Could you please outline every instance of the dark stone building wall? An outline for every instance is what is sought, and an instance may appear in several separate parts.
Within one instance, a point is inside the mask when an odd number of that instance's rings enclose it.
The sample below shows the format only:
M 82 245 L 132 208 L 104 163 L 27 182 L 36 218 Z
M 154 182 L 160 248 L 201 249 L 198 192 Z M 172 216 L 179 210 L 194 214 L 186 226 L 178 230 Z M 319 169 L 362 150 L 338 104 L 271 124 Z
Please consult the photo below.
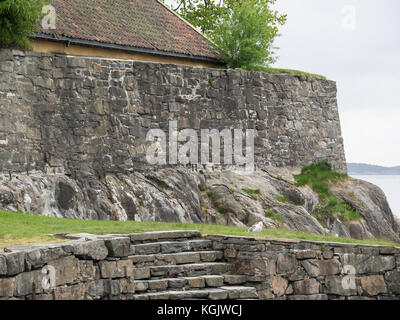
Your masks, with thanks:
M 255 161 L 258 166 L 297 167 L 318 161 L 327 160 L 339 171 L 346 171 L 345 158 L 336 98 L 336 84 L 332 81 L 290 75 L 200 68 L 163 64 L 93 58 L 71 57 L 62 55 L 0 49 L 0 171 L 21 172 L 41 171 L 67 174 L 73 177 L 84 172 L 100 176 L 115 172 L 131 172 L 147 165 L 145 157 L 147 148 L 146 135 L 150 129 L 161 129 L 168 133 L 169 120 L 177 120 L 178 129 L 192 128 L 200 133 L 200 129 L 255 129 Z

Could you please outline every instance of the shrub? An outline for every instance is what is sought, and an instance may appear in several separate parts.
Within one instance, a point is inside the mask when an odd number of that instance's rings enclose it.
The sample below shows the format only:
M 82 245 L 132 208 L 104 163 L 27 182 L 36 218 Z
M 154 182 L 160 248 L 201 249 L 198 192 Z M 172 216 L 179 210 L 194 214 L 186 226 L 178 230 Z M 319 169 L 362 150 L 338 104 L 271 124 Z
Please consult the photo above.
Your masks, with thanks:
M 276 12 L 271 10 L 269 6 L 275 1 L 257 0 L 244 0 L 231 3 L 230 9 L 222 13 L 213 30 L 206 33 L 212 41 L 216 44 L 223 60 L 229 68 L 240 68 L 248 70 L 257 70 L 261 67 L 274 63 L 276 59 L 273 55 L 273 43 L 278 34 L 278 26 L 284 24 L 286 20 L 286 16 L 281 16 Z
M 326 162 L 320 162 L 322 163 L 313 164 L 303 167 L 300 175 L 294 175 L 294 177 L 297 182 L 296 186 L 310 185 L 313 190 L 318 193 L 320 203 L 314 210 L 313 214 L 322 225 L 326 216 L 336 216 L 343 221 L 356 221 L 361 219 L 361 214 L 348 205 L 344 203 L 332 193 L 329 187 L 329 183 L 337 183 L 348 178 L 347 174 L 342 174 L 333 170 L 330 164 Z
M 38 22 L 42 14 L 42 9 L 45 4 L 45 0 L 2 0 L 0 3 L 0 45 L 10 47 L 14 46 L 23 49 L 29 48 L 31 46 L 29 41 L 28 36 L 32 36 L 39 26 Z

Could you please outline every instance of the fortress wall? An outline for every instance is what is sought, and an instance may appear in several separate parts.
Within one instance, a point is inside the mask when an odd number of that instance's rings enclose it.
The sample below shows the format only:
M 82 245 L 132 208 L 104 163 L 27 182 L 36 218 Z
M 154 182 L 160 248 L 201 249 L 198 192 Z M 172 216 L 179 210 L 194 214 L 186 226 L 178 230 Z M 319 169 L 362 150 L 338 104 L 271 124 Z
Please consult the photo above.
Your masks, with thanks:
M 147 165 L 145 155 L 150 142 L 146 142 L 146 135 L 150 129 L 160 129 L 168 133 L 169 121 L 177 120 L 178 130 L 190 128 L 196 130 L 200 138 L 200 129 L 255 129 L 255 161 L 258 166 L 299 167 L 317 161 L 328 160 L 338 171 L 347 172 L 336 97 L 336 85 L 333 81 L 289 75 L 201 68 L 167 64 L 93 58 L 75 57 L 58 54 L 29 52 L 0 49 L 0 172 L 27 172 L 36 171 L 64 173 L 73 177 L 83 172 L 95 173 L 99 176 L 112 172 L 133 172 Z

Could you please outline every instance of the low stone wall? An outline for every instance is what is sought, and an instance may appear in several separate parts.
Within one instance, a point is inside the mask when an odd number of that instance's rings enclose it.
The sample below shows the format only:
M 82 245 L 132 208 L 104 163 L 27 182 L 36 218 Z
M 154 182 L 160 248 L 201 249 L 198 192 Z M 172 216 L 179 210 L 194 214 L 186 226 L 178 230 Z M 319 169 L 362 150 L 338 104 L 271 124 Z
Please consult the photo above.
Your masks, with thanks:
M 213 236 L 206 237 L 212 240 L 214 249 L 224 250 L 224 258 L 235 266 L 236 274 L 247 275 L 249 282 L 256 286 L 260 299 L 317 300 L 364 300 L 375 299 L 383 300 L 400 299 L 400 248 L 379 246 L 372 246 L 337 243 L 323 243 L 304 241 L 259 240 L 252 238 Z
M 317 300 L 334 299 L 400 299 L 400 248 L 349 244 L 259 239 L 248 237 L 201 236 L 198 231 L 169 231 L 127 235 L 107 235 L 103 236 L 77 235 L 75 240 L 57 244 L 13 247 L 0 254 L 0 299 L 49 299 L 53 300 L 112 299 L 175 299 L 203 297 L 210 299 L 245 298 L 242 294 L 255 298 L 255 288 L 259 299 Z M 228 286 L 238 279 L 242 279 L 239 286 Z M 188 292 L 184 284 L 176 286 L 184 281 L 192 288 Z M 167 286 L 170 281 L 174 283 L 173 289 Z M 47 284 L 52 284 L 52 278 L 54 286 L 48 289 Z M 153 290 L 143 294 L 148 288 Z

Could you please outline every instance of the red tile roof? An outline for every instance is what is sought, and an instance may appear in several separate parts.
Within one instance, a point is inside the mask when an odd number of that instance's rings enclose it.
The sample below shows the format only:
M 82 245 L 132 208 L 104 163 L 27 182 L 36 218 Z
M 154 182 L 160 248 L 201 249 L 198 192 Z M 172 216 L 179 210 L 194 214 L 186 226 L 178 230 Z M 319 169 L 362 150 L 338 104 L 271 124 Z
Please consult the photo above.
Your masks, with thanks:
M 166 7 L 157 0 L 52 0 L 52 4 L 56 10 L 56 29 L 40 29 L 42 34 L 51 35 L 57 38 L 62 37 L 100 42 L 100 43 L 156 50 L 163 52 L 183 54 L 189 56 L 202 57 L 214 59 L 219 59 L 219 55 L 211 43 L 188 23 Z

